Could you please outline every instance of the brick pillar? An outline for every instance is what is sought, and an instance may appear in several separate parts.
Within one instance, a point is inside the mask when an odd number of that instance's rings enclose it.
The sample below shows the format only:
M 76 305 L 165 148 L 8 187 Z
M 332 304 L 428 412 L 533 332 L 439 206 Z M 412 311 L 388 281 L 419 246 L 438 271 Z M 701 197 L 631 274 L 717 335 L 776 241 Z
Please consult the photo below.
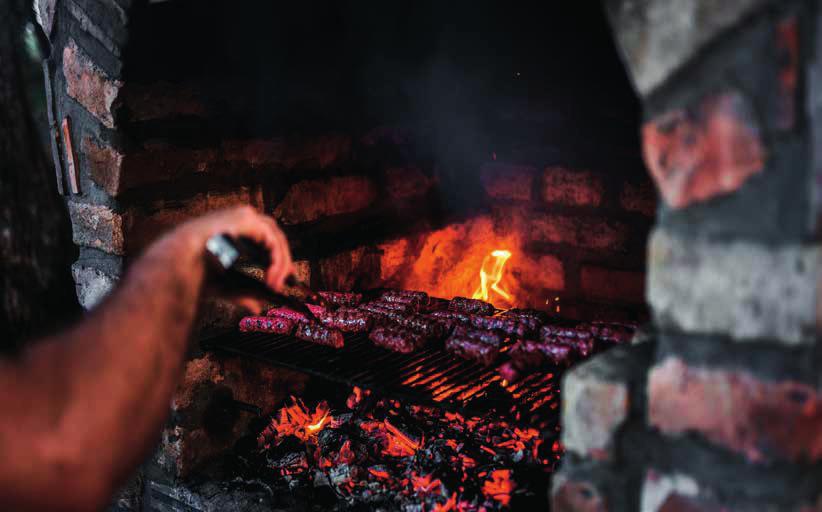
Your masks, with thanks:
M 643 148 L 646 164 L 662 198 L 648 250 L 647 296 L 657 334 L 649 354 L 604 354 L 570 372 L 564 382 L 563 434 L 569 455 L 554 482 L 553 501 L 555 510 L 818 510 L 822 499 L 822 392 L 816 344 L 820 329 L 820 167 L 822 104 L 818 99 L 821 88 L 822 21 L 819 1 L 606 0 L 606 7 L 623 59 L 644 105 Z

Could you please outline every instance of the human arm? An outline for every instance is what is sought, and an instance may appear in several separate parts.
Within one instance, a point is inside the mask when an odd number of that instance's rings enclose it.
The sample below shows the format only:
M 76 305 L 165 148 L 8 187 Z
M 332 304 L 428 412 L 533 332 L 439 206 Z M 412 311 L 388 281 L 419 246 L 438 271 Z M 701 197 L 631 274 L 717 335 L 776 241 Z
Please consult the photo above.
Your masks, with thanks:
M 249 237 L 269 248 L 273 260 L 265 279 L 276 290 L 293 268 L 287 242 L 274 221 L 245 207 L 212 214 L 182 225 L 157 241 L 136 260 L 110 297 L 75 327 L 36 344 L 18 360 L 0 363 L 0 455 L 0 502 L 14 510 L 92 510 L 104 506 L 112 493 L 142 460 L 155 442 L 179 374 L 206 273 L 203 251 L 207 238 L 218 233 Z

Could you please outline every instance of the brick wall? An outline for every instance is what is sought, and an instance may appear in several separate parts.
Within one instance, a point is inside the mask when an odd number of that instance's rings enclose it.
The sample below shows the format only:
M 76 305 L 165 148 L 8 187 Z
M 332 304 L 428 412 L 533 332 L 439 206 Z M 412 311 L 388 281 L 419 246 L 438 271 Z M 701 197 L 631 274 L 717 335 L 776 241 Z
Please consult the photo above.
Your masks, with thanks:
M 649 241 L 647 294 L 656 333 L 652 341 L 598 356 L 570 372 L 564 380 L 563 438 L 569 453 L 552 487 L 555 510 L 638 510 L 648 511 L 707 510 L 817 510 L 822 496 L 818 349 L 819 325 L 819 284 L 818 190 L 817 139 L 820 30 L 819 2 L 732 2 L 643 0 L 638 2 L 615 0 L 606 2 L 614 33 L 644 104 L 643 146 L 646 163 L 661 196 L 656 223 Z M 626 188 L 620 196 L 621 203 L 643 211 L 634 189 Z M 582 269 L 588 280 L 605 278 L 599 272 Z M 617 283 L 625 277 L 609 276 L 606 282 Z

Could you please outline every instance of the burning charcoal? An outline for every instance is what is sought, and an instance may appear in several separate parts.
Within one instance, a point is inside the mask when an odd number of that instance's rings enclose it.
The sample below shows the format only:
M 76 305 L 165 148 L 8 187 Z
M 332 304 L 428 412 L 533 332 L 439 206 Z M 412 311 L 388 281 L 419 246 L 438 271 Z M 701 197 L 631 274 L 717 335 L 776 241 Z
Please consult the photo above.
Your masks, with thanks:
M 491 316 L 471 315 L 471 323 L 476 329 L 495 330 L 501 331 L 509 335 L 517 337 L 524 337 L 529 334 L 529 330 L 526 325 L 516 319 L 502 317 L 500 316 Z
M 313 322 L 306 322 L 298 325 L 294 335 L 298 338 L 310 342 L 328 346 L 338 349 L 344 347 L 344 338 L 342 333 L 338 330 L 329 328 Z
M 284 317 L 250 316 L 242 319 L 239 324 L 239 328 L 241 332 L 267 332 L 281 334 L 290 334 L 293 332 L 296 322 L 292 320 Z
M 425 339 L 421 336 L 409 330 L 400 328 L 380 327 L 373 330 L 369 335 L 369 339 L 376 345 L 396 352 L 405 353 L 410 353 L 424 345 Z
M 335 311 L 327 312 L 319 317 L 320 321 L 327 327 L 337 329 L 344 332 L 364 332 L 370 330 L 373 324 L 373 320 L 368 313 L 354 308 L 342 306 Z
M 281 470 L 285 474 L 292 474 L 304 471 L 308 469 L 308 461 L 305 451 L 299 451 L 297 452 L 291 452 L 269 462 L 270 467 Z
M 329 471 L 329 478 L 333 486 L 340 487 L 352 481 L 352 476 L 354 472 L 349 464 L 344 463 L 332 467 Z
M 455 297 L 449 304 L 449 310 L 472 314 L 489 315 L 493 314 L 495 310 L 494 306 L 492 304 L 476 299 L 471 299 L 463 297 Z
M 350 292 L 319 291 L 319 295 L 327 302 L 337 306 L 356 306 L 362 302 L 362 294 L 358 293 Z

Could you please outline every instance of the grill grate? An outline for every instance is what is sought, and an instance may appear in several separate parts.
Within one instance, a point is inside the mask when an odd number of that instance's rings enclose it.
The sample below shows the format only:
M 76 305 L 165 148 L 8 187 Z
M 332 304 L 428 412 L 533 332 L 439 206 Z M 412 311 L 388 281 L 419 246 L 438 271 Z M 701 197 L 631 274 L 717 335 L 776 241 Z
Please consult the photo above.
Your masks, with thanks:
M 232 331 L 202 340 L 204 350 L 222 351 L 260 360 L 351 386 L 357 386 L 416 403 L 434 405 L 461 411 L 483 413 L 492 409 L 518 419 L 524 418 L 532 422 L 556 418 L 559 401 L 558 377 L 559 367 L 531 375 L 514 384 L 504 385 L 495 367 L 485 367 L 459 358 L 439 347 L 432 346 L 411 354 L 401 354 L 373 345 L 364 333 L 346 334 L 344 349 L 336 349 L 300 340 L 292 336 L 267 333 Z

